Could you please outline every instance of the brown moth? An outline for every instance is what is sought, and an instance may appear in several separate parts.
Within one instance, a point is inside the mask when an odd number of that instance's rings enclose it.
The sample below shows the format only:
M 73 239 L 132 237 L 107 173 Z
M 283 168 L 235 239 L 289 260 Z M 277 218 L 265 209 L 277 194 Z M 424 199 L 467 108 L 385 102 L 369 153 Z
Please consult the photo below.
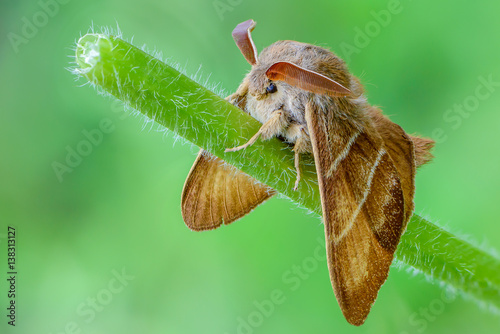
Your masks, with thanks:
M 432 140 L 409 135 L 399 126 L 383 115 L 379 109 L 368 104 L 359 80 L 348 72 L 345 63 L 332 52 L 317 46 L 291 41 L 279 41 L 266 48 L 258 55 L 250 34 L 256 24 L 252 19 L 238 25 L 233 32 L 233 38 L 252 68 L 235 93 L 228 97 L 229 101 L 251 115 L 263 124 L 259 131 L 245 144 L 225 151 L 237 151 L 252 145 L 259 137 L 264 140 L 277 136 L 294 145 L 296 175 L 295 190 L 300 184 L 300 154 L 314 154 L 322 205 L 329 272 L 334 292 L 345 318 L 353 325 L 363 325 L 380 288 L 387 278 L 394 253 L 413 211 L 414 181 L 416 169 L 432 159 L 430 151 L 434 144 Z M 191 169 L 182 193 L 182 213 L 187 226 L 193 230 L 208 230 L 230 223 L 243 216 L 275 193 L 272 189 L 258 183 L 248 176 L 202 150 Z

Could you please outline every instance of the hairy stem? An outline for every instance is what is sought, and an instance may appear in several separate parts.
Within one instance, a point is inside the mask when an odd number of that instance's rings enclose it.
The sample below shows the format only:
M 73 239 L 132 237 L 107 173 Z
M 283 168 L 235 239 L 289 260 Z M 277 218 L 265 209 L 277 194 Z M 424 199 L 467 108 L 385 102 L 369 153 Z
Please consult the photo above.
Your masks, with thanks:
M 261 182 L 268 185 L 293 201 L 321 216 L 321 206 L 314 164 L 311 158 L 305 158 L 302 167 L 302 179 L 298 191 L 293 190 L 295 177 L 294 156 L 289 146 L 279 140 L 259 141 L 243 151 L 224 153 L 225 148 L 234 147 L 246 142 L 261 127 L 260 123 L 214 93 L 163 62 L 116 37 L 102 34 L 89 34 L 82 37 L 77 44 L 75 73 L 83 76 L 96 86 L 114 96 L 151 119 L 240 169 Z M 420 271 L 435 281 L 450 286 L 459 291 L 494 309 L 500 309 L 500 263 L 498 259 L 418 216 L 413 215 L 396 253 L 397 260 Z

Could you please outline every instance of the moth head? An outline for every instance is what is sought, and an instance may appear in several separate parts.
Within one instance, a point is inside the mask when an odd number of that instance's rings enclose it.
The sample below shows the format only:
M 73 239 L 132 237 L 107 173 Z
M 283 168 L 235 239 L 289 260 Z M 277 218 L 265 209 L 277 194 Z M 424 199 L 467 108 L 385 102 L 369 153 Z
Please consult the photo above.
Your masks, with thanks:
M 249 93 L 258 100 L 284 98 L 284 95 L 292 95 L 308 93 L 323 94 L 333 97 L 344 97 L 354 95 L 350 89 L 351 83 L 351 77 L 343 61 L 330 51 L 317 46 L 291 41 L 279 41 L 264 49 L 259 56 L 251 36 L 251 32 L 256 27 L 256 21 L 249 20 L 239 24 L 233 31 L 232 35 L 238 47 L 248 62 L 253 66 L 247 77 L 249 81 Z

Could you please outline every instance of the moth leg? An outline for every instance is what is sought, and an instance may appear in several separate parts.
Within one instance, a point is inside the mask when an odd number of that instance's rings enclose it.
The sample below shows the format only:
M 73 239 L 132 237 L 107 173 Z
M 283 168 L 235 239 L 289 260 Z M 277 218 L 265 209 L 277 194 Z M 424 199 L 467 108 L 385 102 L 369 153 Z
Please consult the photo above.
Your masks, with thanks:
M 246 148 L 250 146 L 256 142 L 259 137 L 262 137 L 262 140 L 266 140 L 276 136 L 282 133 L 289 123 L 287 114 L 282 110 L 277 110 L 271 118 L 265 123 L 261 127 L 257 133 L 246 143 L 240 146 L 226 149 L 225 152 L 233 152 L 241 150 Z
M 297 125 L 298 129 L 298 133 L 296 137 L 295 144 L 293 149 L 294 153 L 294 163 L 297 175 L 296 182 L 295 180 L 294 191 L 298 190 L 299 183 L 301 178 L 300 163 L 300 154 L 310 152 L 310 148 L 311 144 L 307 139 L 308 137 L 305 131 L 303 126 Z
M 247 79 L 245 79 L 238 88 L 236 92 L 226 97 L 226 100 L 230 103 L 236 106 L 237 106 L 244 111 L 247 99 L 247 96 L 249 83 Z

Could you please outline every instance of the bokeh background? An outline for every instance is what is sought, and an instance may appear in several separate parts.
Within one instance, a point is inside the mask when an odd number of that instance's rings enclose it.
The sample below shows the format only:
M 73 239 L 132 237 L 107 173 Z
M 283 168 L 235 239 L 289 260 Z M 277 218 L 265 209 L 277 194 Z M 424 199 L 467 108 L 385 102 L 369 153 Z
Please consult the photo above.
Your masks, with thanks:
M 120 27 L 125 38 L 159 51 L 194 74 L 202 63 L 204 74 L 228 92 L 234 91 L 249 67 L 230 38 L 232 29 L 239 22 L 252 18 L 259 23 L 253 35 L 258 50 L 279 39 L 291 39 L 329 47 L 347 60 L 351 71 L 364 81 L 370 102 L 379 106 L 408 132 L 436 137 L 437 143 L 434 162 L 417 173 L 416 211 L 487 247 L 499 249 L 498 203 L 500 198 L 500 84 L 485 86 L 484 81 L 500 82 L 499 1 L 409 0 L 347 1 L 270 1 L 266 0 L 174 1 L 145 0 L 141 1 L 1 0 L 0 5 L 0 179 L 0 316 L 0 332 L 35 333 L 448 333 L 499 333 L 500 318 L 460 297 L 450 300 L 439 286 L 394 267 L 365 325 L 358 329 L 345 322 L 333 294 L 325 261 L 313 257 L 323 238 L 322 223 L 283 198 L 273 198 L 237 223 L 212 232 L 196 233 L 185 227 L 180 214 L 180 191 L 198 149 L 158 130 L 137 117 L 127 117 L 118 103 L 97 93 L 69 73 L 75 41 L 91 27 Z M 17 327 L 7 326 L 6 243 L 7 225 L 17 228 Z M 57 177 L 53 163 L 64 163 L 68 153 L 86 140 L 85 131 L 95 130 L 103 120 L 113 127 L 71 171 Z M 281 291 L 280 303 L 271 307 L 265 302 Z M 300 277 L 291 271 L 306 264 L 310 270 Z

